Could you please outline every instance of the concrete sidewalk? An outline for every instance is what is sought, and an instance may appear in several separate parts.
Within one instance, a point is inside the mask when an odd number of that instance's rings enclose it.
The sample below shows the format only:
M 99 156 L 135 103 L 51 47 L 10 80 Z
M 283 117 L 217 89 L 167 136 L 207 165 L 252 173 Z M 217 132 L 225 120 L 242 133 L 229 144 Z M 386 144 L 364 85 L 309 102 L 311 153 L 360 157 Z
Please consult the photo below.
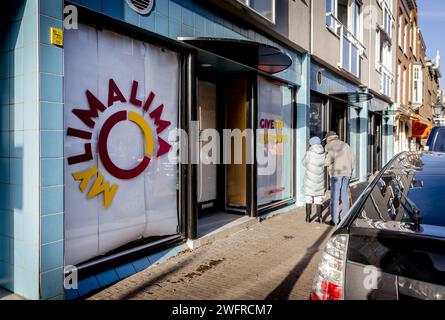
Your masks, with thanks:
M 297 209 L 254 225 L 243 231 L 236 233 L 187 253 L 175 257 L 162 264 L 147 269 L 108 288 L 93 296 L 89 299 L 182 299 L 186 300 L 203 299 L 307 299 L 309 295 L 321 252 L 333 229 L 327 226 L 316 223 L 306 224 L 304 220 L 304 209 Z
M 309 295 L 322 250 L 334 229 L 324 224 L 312 223 L 306 225 L 304 208 L 300 208 L 264 221 L 200 247 L 193 251 L 182 254 L 163 263 L 149 268 L 94 295 L 89 299 L 170 299 L 191 300 L 222 299 L 245 300 L 284 299 L 307 299 Z M 354 202 L 366 187 L 368 183 L 360 183 L 350 186 Z M 327 208 L 323 215 L 329 221 Z

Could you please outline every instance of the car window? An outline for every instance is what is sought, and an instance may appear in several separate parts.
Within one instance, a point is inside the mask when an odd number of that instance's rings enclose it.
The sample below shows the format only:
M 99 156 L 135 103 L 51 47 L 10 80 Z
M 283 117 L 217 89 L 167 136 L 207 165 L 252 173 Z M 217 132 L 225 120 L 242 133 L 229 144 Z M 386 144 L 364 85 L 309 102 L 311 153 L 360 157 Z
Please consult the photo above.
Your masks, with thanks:
M 436 136 L 435 136 L 433 141 L 433 145 L 430 150 L 432 151 L 441 152 L 445 152 L 445 129 L 439 129 L 437 132 Z
M 407 158 L 399 159 L 395 161 L 391 168 L 384 172 L 367 198 L 362 209 L 355 222 L 356 227 L 364 224 L 362 223 L 371 224 L 392 222 L 399 223 L 411 222 L 409 214 L 413 210 L 406 200 L 407 196 L 420 212 L 421 220 L 421 224 L 426 225 L 445 227 L 445 203 L 444 199 L 445 181 L 445 158 L 444 154 L 436 154 L 430 153 L 425 156 L 413 153 Z M 427 167 L 424 162 L 428 162 Z

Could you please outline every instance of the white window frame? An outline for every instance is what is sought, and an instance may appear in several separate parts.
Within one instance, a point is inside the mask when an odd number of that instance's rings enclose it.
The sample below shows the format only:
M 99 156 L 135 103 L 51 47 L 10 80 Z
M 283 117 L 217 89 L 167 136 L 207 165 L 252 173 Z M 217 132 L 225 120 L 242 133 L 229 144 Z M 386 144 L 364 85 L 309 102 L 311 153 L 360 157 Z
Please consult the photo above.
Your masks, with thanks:
M 272 3 L 272 20 L 267 17 L 258 11 L 254 9 L 251 5 L 251 0 L 237 0 L 237 1 L 251 10 L 263 18 L 270 22 L 274 24 L 276 23 L 276 0 L 270 0 Z

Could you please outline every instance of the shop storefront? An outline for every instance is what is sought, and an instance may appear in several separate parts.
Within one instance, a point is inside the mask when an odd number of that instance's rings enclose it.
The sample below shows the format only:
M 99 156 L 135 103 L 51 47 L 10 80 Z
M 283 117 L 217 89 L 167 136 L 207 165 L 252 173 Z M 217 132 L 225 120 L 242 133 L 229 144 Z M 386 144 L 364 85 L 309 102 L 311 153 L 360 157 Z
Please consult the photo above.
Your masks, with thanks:
M 357 86 L 341 78 L 315 62 L 313 61 L 311 71 L 311 99 L 309 117 L 309 131 L 311 136 L 318 136 L 323 139 L 327 131 L 334 131 L 338 134 L 340 139 L 348 143 L 356 156 L 356 169 L 353 173 L 352 181 L 364 180 L 367 175 L 367 146 L 368 140 L 367 133 L 370 128 L 368 128 L 368 107 L 373 98 L 373 96 Z
M 38 223 L 29 225 L 40 233 L 35 236 L 36 248 L 35 281 L 19 290 L 9 284 L 3 286 L 28 298 L 76 298 L 126 277 L 187 248 L 185 241 L 199 238 L 199 219 L 205 215 L 217 212 L 253 217 L 294 206 L 297 198 L 297 159 L 301 153 L 297 148 L 297 98 L 302 82 L 302 54 L 282 45 L 273 39 L 233 20 L 229 31 L 225 18 L 206 19 L 217 14 L 196 3 L 191 9 L 175 2 L 183 12 L 192 11 L 197 23 L 192 33 L 184 26 L 175 29 L 176 18 L 173 11 L 163 12 L 166 1 L 157 1 L 150 14 L 139 14 L 125 1 L 113 1 L 121 11 L 104 5 L 99 8 L 89 4 L 56 0 L 58 9 L 46 8 L 32 11 L 41 20 L 41 56 L 40 77 L 42 92 L 38 99 L 42 110 L 54 112 L 42 117 L 42 128 L 36 128 L 36 137 L 41 136 L 42 154 L 34 162 L 42 164 L 40 197 L 42 204 L 42 227 Z M 76 28 L 63 30 L 63 5 L 77 5 L 79 20 Z M 55 29 L 63 31 L 63 42 L 56 46 L 50 40 Z M 75 269 L 78 286 L 70 287 L 63 279 Z M 240 138 L 242 153 L 237 153 L 233 142 Z M 168 24 L 167 31 L 159 25 L 161 14 Z M 197 25 L 202 17 L 208 28 Z M 52 123 L 45 124 L 46 118 L 50 118 Z M 149 19 L 158 18 L 152 25 Z

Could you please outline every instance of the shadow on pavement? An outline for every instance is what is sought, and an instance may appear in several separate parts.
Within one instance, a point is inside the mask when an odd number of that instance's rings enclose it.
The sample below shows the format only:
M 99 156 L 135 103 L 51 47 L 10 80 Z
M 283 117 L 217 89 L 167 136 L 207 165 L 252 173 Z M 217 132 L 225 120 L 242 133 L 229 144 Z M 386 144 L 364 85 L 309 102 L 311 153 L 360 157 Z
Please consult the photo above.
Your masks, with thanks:
M 277 287 L 273 291 L 269 293 L 265 300 L 288 300 L 291 292 L 295 285 L 298 280 L 308 266 L 315 255 L 321 248 L 324 242 L 330 235 L 334 228 L 327 228 L 323 233 L 311 247 L 307 248 L 306 252 L 304 256 L 295 266 Z

